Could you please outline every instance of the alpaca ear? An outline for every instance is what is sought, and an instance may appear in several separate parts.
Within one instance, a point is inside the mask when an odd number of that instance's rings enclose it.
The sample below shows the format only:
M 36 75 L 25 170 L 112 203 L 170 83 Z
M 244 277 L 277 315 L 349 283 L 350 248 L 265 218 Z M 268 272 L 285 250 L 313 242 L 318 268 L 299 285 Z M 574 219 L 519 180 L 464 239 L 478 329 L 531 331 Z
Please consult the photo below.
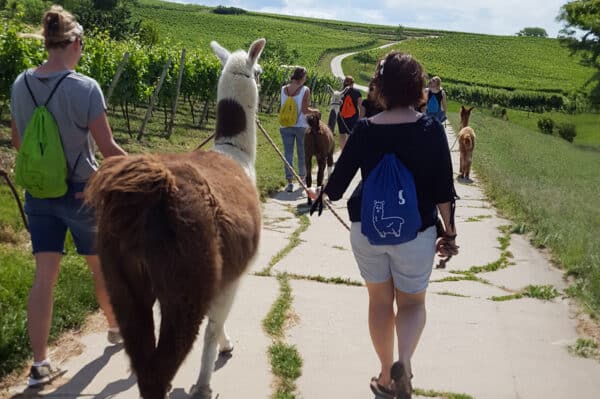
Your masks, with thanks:
M 210 45 L 213 50 L 223 65 L 225 65 L 230 55 L 230 52 L 215 41 L 211 41 Z
M 334 91 L 332 87 L 328 84 L 326 86 L 329 91 L 333 96 L 334 92 Z
M 466 108 L 462 105 L 461 106 L 461 110 L 465 110 L 466 112 Z
M 265 46 L 266 42 L 265 38 L 261 38 L 252 43 L 248 52 L 248 65 L 250 66 L 255 64 L 259 58 Z
M 470 112 L 474 109 L 476 108 L 473 106 L 469 108 L 471 109 L 467 110 Z

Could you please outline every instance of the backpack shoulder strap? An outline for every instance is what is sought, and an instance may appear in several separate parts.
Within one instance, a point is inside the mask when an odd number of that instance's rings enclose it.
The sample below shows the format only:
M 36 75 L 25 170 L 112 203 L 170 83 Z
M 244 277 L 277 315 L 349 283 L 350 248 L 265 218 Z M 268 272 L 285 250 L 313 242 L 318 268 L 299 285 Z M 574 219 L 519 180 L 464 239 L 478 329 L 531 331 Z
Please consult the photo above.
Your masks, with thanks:
M 27 88 L 32 99 L 36 108 L 39 106 L 31 89 L 27 79 L 27 73 L 26 73 L 22 76 L 24 76 L 24 80 Z
M 68 72 L 62 76 L 54 87 L 47 99 L 43 106 L 46 106 L 49 102 L 51 98 L 52 98 L 58 87 L 62 82 L 65 78 L 71 74 L 71 72 Z

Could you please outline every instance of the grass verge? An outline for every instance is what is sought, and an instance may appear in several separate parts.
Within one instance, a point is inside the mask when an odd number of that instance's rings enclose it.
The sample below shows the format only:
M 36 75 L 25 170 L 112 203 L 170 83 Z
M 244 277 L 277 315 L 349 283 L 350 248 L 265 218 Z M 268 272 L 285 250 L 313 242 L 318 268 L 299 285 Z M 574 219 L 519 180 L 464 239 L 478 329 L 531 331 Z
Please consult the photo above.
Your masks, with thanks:
M 600 242 L 597 238 L 600 234 L 600 209 L 595 205 L 600 195 L 600 158 L 596 152 L 584 150 L 559 138 L 544 135 L 506 121 L 475 113 L 471 119 L 471 125 L 477 133 L 477 149 L 474 154 L 474 167 L 484 184 L 486 194 L 500 211 L 525 231 L 531 232 L 535 244 L 542 248 L 546 247 L 550 249 L 555 260 L 564 267 L 566 273 L 575 278 L 575 286 L 573 290 L 589 312 L 596 315 L 600 312 Z M 457 115 L 451 112 L 450 117 L 455 129 L 458 125 Z
M 15 369 L 24 365 L 25 361 L 31 356 L 27 331 L 27 297 L 32 283 L 35 268 L 32 256 L 26 254 L 21 249 L 6 245 L 0 245 L 0 379 Z M 49 339 L 53 341 L 58 338 L 63 331 L 80 327 L 89 313 L 97 308 L 93 287 L 92 278 L 82 257 L 71 255 L 67 255 L 63 258 L 61 270 L 54 294 L 54 311 Z M 68 248 L 68 253 L 74 253 L 73 248 Z

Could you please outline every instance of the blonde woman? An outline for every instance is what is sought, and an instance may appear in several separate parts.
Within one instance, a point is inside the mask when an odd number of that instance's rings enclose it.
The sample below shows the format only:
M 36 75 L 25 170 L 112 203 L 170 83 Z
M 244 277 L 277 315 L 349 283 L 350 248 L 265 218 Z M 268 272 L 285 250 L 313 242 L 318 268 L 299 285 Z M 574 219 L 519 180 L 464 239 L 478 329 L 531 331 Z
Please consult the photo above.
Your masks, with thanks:
M 426 113 L 440 122 L 444 122 L 446 119 L 447 107 L 446 98 L 446 94 L 442 87 L 441 77 L 435 75 L 429 82 L 428 88 L 425 89 L 426 95 Z
M 29 377 L 28 386 L 35 387 L 48 382 L 61 373 L 48 359 L 48 340 L 52 317 L 53 291 L 59 272 L 66 234 L 70 230 L 79 254 L 84 256 L 93 275 L 97 300 L 107 319 L 109 327 L 108 340 L 112 343 L 119 343 L 120 336 L 105 287 L 99 259 L 95 251 L 95 216 L 93 211 L 83 205 L 83 190 L 88 179 L 98 166 L 94 150 L 94 141 L 104 157 L 127 154 L 115 143 L 108 121 L 103 93 L 95 80 L 74 71 L 84 48 L 83 29 L 71 14 L 59 6 L 53 6 L 44 14 L 42 35 L 48 54 L 48 60 L 38 67 L 26 70 L 17 77 L 13 85 L 11 95 L 11 124 L 13 145 L 19 150 L 27 124 L 37 104 L 47 103 L 47 108 L 52 114 L 59 128 L 68 171 L 68 191 L 63 197 L 47 199 L 36 198 L 26 191 L 25 198 L 25 209 L 28 215 L 33 252 L 36 266 L 35 276 L 28 300 L 28 332 L 34 358 Z

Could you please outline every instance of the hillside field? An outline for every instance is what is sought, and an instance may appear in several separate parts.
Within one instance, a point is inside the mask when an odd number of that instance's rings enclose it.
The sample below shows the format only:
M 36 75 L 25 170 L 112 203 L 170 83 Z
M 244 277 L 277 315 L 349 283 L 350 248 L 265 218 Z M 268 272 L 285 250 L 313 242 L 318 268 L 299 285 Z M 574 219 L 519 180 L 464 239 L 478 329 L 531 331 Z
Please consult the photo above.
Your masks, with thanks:
M 594 72 L 593 68 L 583 66 L 579 64 L 580 57 L 570 55 L 569 50 L 561 46 L 558 39 L 500 36 L 448 32 L 435 37 L 413 39 L 404 41 L 391 48 L 411 54 L 422 63 L 428 75 L 439 75 L 443 82 L 456 83 L 511 90 L 520 90 L 567 94 L 582 89 Z M 348 65 L 349 72 L 362 68 L 361 63 L 351 63 L 355 56 L 344 63 L 344 71 Z M 390 50 L 373 50 L 374 57 L 379 58 Z

